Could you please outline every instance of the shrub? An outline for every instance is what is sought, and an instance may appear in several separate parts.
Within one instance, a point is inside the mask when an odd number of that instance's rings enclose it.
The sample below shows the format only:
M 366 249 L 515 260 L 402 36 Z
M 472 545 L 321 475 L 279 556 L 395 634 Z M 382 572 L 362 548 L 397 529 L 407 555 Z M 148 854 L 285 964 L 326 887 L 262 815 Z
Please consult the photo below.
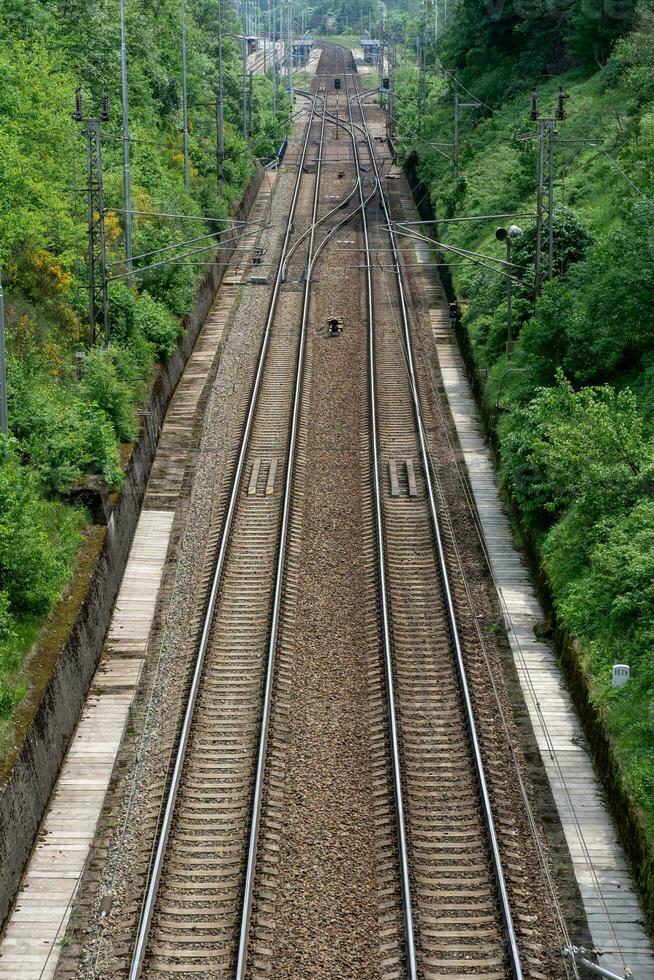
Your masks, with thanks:
M 33 478 L 27 469 L 20 464 L 14 448 L 5 441 L 3 458 L 0 464 L 0 594 L 7 597 L 0 606 L 0 617 L 4 618 L 4 632 L 11 631 L 11 621 L 7 618 L 11 609 L 11 615 L 43 613 L 48 611 L 59 596 L 61 587 L 70 571 L 76 550 L 80 542 L 79 527 L 81 519 L 80 512 L 47 502 L 40 497 Z
M 15 638 L 15 624 L 9 608 L 9 597 L 7 591 L 3 589 L 0 592 L 0 647 Z
M 83 394 L 89 402 L 99 407 L 110 418 L 117 440 L 124 442 L 130 442 L 136 437 L 137 427 L 134 413 L 135 401 L 133 386 L 121 379 L 117 366 L 117 359 L 114 349 L 95 348 L 88 353 L 85 359 L 84 379 L 82 389 Z
M 107 415 L 97 405 L 86 402 L 73 384 L 64 385 L 43 374 L 38 363 L 31 359 L 18 361 L 12 358 L 10 362 L 10 414 L 12 433 L 20 440 L 20 451 L 23 459 L 31 465 L 44 489 L 62 493 L 83 474 L 89 472 L 100 472 L 110 486 L 118 486 L 123 478 L 119 468 L 113 425 Z
M 180 246 L 178 251 L 154 255 L 142 261 L 144 269 L 150 264 L 158 267 L 140 273 L 139 280 L 144 292 L 163 304 L 178 316 L 184 315 L 192 305 L 195 286 L 197 276 L 193 266 L 172 262 L 157 265 L 165 259 L 173 259 L 175 254 L 181 255 L 211 243 L 209 239 L 189 246 Z M 140 229 L 138 241 L 140 250 L 144 253 L 167 247 L 187 238 L 198 237 L 212 230 L 199 221 L 197 225 L 190 222 L 183 234 L 149 225 L 145 225 Z M 210 259 L 211 252 L 196 253 L 195 260 L 204 261 Z
M 561 516 L 572 504 L 586 515 L 587 524 L 633 502 L 642 491 L 647 480 L 647 468 L 652 450 L 645 437 L 634 394 L 628 390 L 616 393 L 612 387 L 574 389 L 559 371 L 555 388 L 541 388 L 528 405 L 512 413 L 505 425 L 503 474 L 527 520 L 537 526 L 548 515 Z
M 133 290 L 121 282 L 112 282 L 109 287 L 109 301 L 110 319 L 111 341 L 123 344 L 128 342 L 133 336 L 135 331 L 135 312 L 137 297 Z
M 153 299 L 148 293 L 144 292 L 139 298 L 135 312 L 135 321 L 138 328 L 146 339 L 153 345 L 159 359 L 163 361 L 170 357 L 175 350 L 177 339 L 181 332 L 177 319 L 163 304 Z
M 579 636 L 591 638 L 598 635 L 623 657 L 629 657 L 632 663 L 638 663 L 645 657 L 651 658 L 654 645 L 654 500 L 640 500 L 636 506 L 617 519 L 603 522 L 590 557 L 590 565 L 586 573 L 577 580 L 561 603 L 561 612 L 566 622 Z

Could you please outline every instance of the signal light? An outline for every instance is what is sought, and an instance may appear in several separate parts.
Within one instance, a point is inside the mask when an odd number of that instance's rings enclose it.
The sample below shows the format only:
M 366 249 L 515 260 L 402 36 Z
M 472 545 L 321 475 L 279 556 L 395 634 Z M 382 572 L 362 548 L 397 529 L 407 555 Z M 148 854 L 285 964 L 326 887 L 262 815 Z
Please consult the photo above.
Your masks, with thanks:
M 336 90 L 340 90 L 341 86 L 341 79 L 339 78 L 335 78 L 334 81 L 334 89 Z
M 383 89 L 388 90 L 390 86 L 390 82 L 388 77 L 384 77 L 382 81 L 382 85 Z

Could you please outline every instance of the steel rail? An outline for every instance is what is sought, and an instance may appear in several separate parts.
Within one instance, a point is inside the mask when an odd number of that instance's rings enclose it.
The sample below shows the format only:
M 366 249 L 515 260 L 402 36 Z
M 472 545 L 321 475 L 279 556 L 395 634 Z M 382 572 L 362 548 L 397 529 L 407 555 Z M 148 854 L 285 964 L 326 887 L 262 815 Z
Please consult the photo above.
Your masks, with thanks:
M 271 713 L 276 654 L 279 632 L 289 523 L 291 514 L 296 451 L 304 372 L 304 363 L 313 269 L 313 253 L 319 203 L 326 114 L 326 95 L 324 96 L 313 200 L 299 343 L 293 397 L 288 454 L 275 578 L 275 582 L 267 656 L 262 715 L 261 719 L 256 773 L 254 786 L 248 850 L 235 980 L 245 980 L 247 964 L 250 927 L 254 890 L 266 763 L 267 747 Z
M 376 365 L 375 348 L 375 316 L 371 258 L 366 205 L 363 194 L 360 163 L 356 139 L 353 139 L 354 162 L 359 180 L 361 219 L 366 261 L 367 333 L 368 339 L 368 380 L 371 416 L 371 449 L 374 491 L 373 496 L 378 564 L 378 574 L 385 676 L 387 690 L 393 787 L 405 933 L 407 971 L 409 980 L 417 980 L 417 965 L 411 891 L 407 837 L 394 677 L 389 592 L 386 570 L 386 553 L 380 467 L 379 429 L 377 411 Z M 347 99 L 350 122 L 354 133 L 351 102 Z M 376 175 L 377 188 L 381 191 L 378 175 Z
M 195 704 L 200 685 L 202 670 L 210 636 L 213 616 L 221 583 L 232 526 L 263 376 L 272 327 L 282 283 L 281 273 L 283 258 L 288 248 L 300 187 L 317 98 L 312 103 L 303 145 L 301 162 L 296 179 L 276 277 L 263 334 L 247 415 L 243 431 L 220 545 L 213 576 L 205 617 L 183 721 L 155 855 L 149 877 L 146 896 L 140 916 L 135 946 L 129 972 L 129 980 L 139 980 L 143 966 L 154 908 L 184 762 L 192 725 Z
M 442 536 L 439 511 L 435 496 L 430 460 L 420 398 L 416 379 L 404 280 L 385 192 L 382 182 L 367 121 L 360 98 L 358 102 L 370 157 L 378 182 L 381 202 L 386 221 L 400 303 L 407 370 L 417 432 L 440 573 L 443 585 L 461 692 L 484 816 L 499 895 L 501 911 L 507 936 L 510 966 L 515 980 L 523 980 L 522 966 L 502 864 L 499 846 L 470 693 Z
M 323 224 L 326 220 L 335 214 L 345 206 L 357 192 L 359 181 L 359 176 L 355 184 L 349 192 L 338 204 L 319 219 L 316 223 L 316 228 Z M 361 210 L 361 204 L 345 216 L 327 235 L 320 245 L 316 253 L 315 259 L 333 235 L 338 230 Z M 285 279 L 287 265 L 295 251 L 311 232 L 313 228 L 309 226 L 289 250 L 284 262 L 283 275 Z M 326 110 L 326 118 L 345 130 L 353 140 L 353 134 L 345 122 L 336 118 L 333 114 Z M 297 94 L 306 96 L 310 94 L 299 90 Z

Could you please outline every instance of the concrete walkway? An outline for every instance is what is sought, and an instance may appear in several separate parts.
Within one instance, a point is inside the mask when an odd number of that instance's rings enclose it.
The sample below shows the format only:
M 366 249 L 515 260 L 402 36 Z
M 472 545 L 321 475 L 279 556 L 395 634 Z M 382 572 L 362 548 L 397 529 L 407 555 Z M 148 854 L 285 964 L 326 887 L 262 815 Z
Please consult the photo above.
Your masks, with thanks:
M 146 649 L 174 517 L 174 512 L 149 510 L 141 512 L 108 634 L 106 648 L 94 677 L 86 703 L 61 770 L 37 840 L 0 945 L 0 980 L 49 980 L 54 974 L 62 941 L 111 776 Z
M 539 749 L 551 786 L 571 856 L 595 947 L 602 952 L 600 964 L 622 977 L 627 966 L 638 980 L 654 980 L 654 959 L 652 947 L 642 925 L 642 915 L 623 852 L 597 780 L 579 722 L 550 645 L 535 638 L 534 625 L 545 618 L 524 561 L 514 546 L 510 524 L 501 504 L 493 461 L 482 437 L 478 415 L 461 356 L 447 317 L 446 303 L 431 311 L 432 332 L 444 385 L 470 479 L 493 574 L 506 619 L 513 656 Z

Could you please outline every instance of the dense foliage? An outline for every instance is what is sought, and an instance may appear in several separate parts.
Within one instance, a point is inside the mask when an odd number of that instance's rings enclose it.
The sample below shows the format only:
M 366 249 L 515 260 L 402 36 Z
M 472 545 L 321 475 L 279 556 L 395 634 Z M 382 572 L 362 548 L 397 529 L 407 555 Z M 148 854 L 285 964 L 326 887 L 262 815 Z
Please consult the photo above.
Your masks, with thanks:
M 577 639 L 596 705 L 605 718 L 620 755 L 627 784 L 641 810 L 654 846 L 654 721 L 651 695 L 654 673 L 652 566 L 654 547 L 654 312 L 651 295 L 654 272 L 654 72 L 654 14 L 651 1 L 605 6 L 572 1 L 559 5 L 503 3 L 490 6 L 473 0 L 460 0 L 455 20 L 437 49 L 431 44 L 422 132 L 416 133 L 418 87 L 414 67 L 402 68 L 398 106 L 403 149 L 411 167 L 423 183 L 436 217 L 510 214 L 524 233 L 514 240 L 513 332 L 518 342 L 511 358 L 507 353 L 506 281 L 486 268 L 457 258 L 452 264 L 453 281 L 464 308 L 464 321 L 483 380 L 486 414 L 499 439 L 504 485 L 548 576 L 559 621 Z M 536 126 L 529 118 L 531 83 L 536 82 L 540 112 L 553 114 L 559 84 L 568 93 L 566 121 L 557 125 L 553 276 L 534 302 Z M 501 259 L 505 249 L 494 237 L 498 221 L 480 221 L 438 226 L 438 241 Z M 454 88 L 466 102 L 479 101 L 461 116 L 460 179 L 453 181 L 448 149 L 432 145 L 451 143 Z M 611 666 L 618 661 L 630 664 L 633 678 L 625 688 L 611 689 Z
M 64 502 L 69 489 L 90 474 L 100 474 L 111 488 L 121 485 L 118 444 L 132 442 L 138 434 L 137 413 L 157 363 L 171 356 L 211 252 L 197 252 L 190 261 L 164 264 L 149 272 L 138 271 L 131 286 L 125 282 L 122 168 L 119 0 L 0 0 L 0 161 L 0 262 L 5 290 L 10 429 L 0 460 L 0 721 L 25 690 L 17 669 L 35 630 L 27 627 L 52 607 L 70 575 L 80 540 L 81 514 Z M 225 219 L 254 171 L 254 153 L 270 156 L 286 131 L 289 106 L 281 93 L 278 119 L 272 119 L 271 77 L 255 76 L 252 95 L 250 144 L 242 136 L 239 24 L 231 4 L 206 0 L 186 0 L 190 150 L 190 187 L 185 189 L 181 125 L 181 41 L 179 0 L 127 0 L 126 12 L 132 183 L 135 256 L 165 249 L 159 259 L 183 253 L 168 246 L 215 232 L 221 226 L 204 218 Z M 98 115 L 104 88 L 109 92 L 111 119 L 101 125 L 104 174 L 110 291 L 111 344 L 108 349 L 89 345 L 86 251 L 85 147 L 80 124 L 72 120 L 76 86 L 81 86 L 86 114 Z M 216 165 L 217 46 L 219 15 L 224 33 L 225 156 L 223 193 L 218 195 Z M 135 264 L 140 271 L 154 260 L 146 257 Z

